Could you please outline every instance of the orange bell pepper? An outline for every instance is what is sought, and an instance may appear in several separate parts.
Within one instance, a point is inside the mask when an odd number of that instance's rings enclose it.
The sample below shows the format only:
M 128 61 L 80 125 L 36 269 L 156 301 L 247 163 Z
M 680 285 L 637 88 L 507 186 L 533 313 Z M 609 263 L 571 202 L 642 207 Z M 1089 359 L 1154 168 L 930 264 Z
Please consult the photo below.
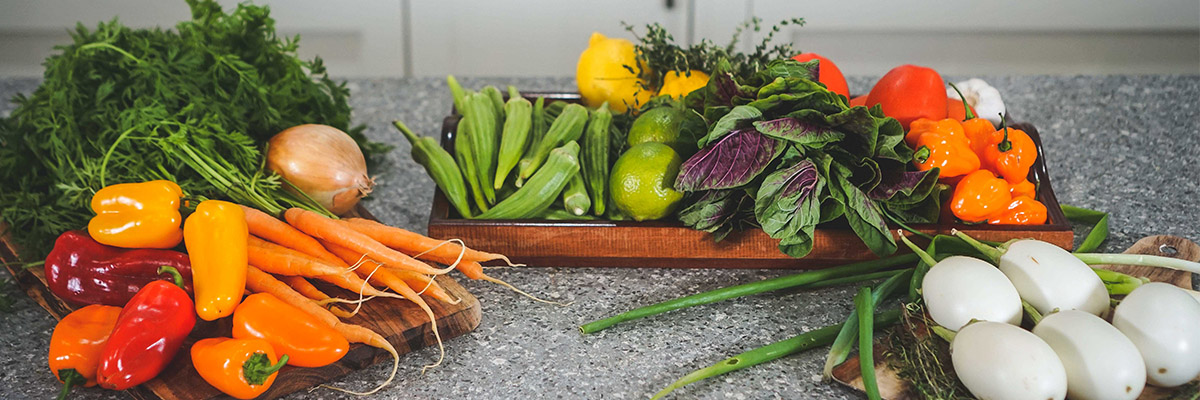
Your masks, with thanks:
M 183 194 L 181 189 L 176 183 L 165 180 L 156 180 L 147 182 L 116 184 L 105 187 L 95 193 L 91 201 L 91 207 L 97 215 L 90 220 L 88 226 L 89 235 L 98 242 L 107 245 L 126 248 L 153 248 L 162 249 L 176 247 L 182 239 L 182 231 L 180 225 L 183 219 L 179 210 Z
M 884 115 L 897 119 L 906 130 L 913 121 L 921 118 L 939 120 L 947 118 L 947 97 L 945 93 L 945 84 L 938 72 L 930 68 L 911 65 L 902 65 L 891 70 L 878 81 L 869 93 L 865 105 L 869 107 L 880 104 Z
M 288 356 L 290 364 L 301 367 L 319 367 L 331 364 L 339 360 L 347 353 L 349 344 L 343 335 L 332 329 L 329 325 L 296 307 L 289 304 L 268 293 L 257 293 L 249 296 L 239 305 L 233 315 L 233 324 L 232 337 L 239 339 L 263 339 L 270 343 L 277 354 Z
M 1010 183 L 1010 192 L 1013 198 L 1024 196 L 1032 198 L 1036 198 L 1036 186 L 1031 182 L 1027 180 L 1021 180 L 1023 181 L 1013 184 Z
M 828 90 L 846 97 L 850 99 L 847 81 L 837 65 L 827 58 L 815 53 L 801 53 L 791 58 L 801 63 L 810 61 L 815 59 L 819 60 L 818 67 L 818 81 L 826 86 Z
M 246 272 L 248 263 L 247 243 L 249 234 L 244 212 L 240 206 L 224 201 L 208 200 L 199 204 L 184 224 L 184 238 L 191 264 L 197 316 L 205 320 L 210 321 L 233 314 L 245 291 Z
M 1047 217 L 1047 208 L 1041 203 L 1028 196 L 1020 196 L 1012 199 L 1006 208 L 988 218 L 988 224 L 1005 224 L 1032 225 L 1045 224 Z
M 1012 200 L 1008 183 L 1003 179 L 997 177 L 991 172 L 987 170 L 978 170 L 967 175 L 958 182 L 951 197 L 950 207 L 954 215 L 961 220 L 967 222 L 983 222 L 993 215 L 1009 206 Z
M 54 374 L 64 385 L 58 399 L 64 399 L 73 386 L 80 385 L 91 387 L 97 385 L 96 378 L 102 351 L 115 325 L 122 308 L 102 305 L 89 305 L 68 314 L 56 325 L 50 340 L 49 351 L 49 367 Z
M 275 353 L 270 344 L 264 340 L 254 339 L 209 338 L 195 342 L 190 351 L 193 365 L 201 377 L 207 382 L 227 395 L 240 399 L 252 399 L 262 394 L 273 384 L 278 372 L 288 361 L 288 355 L 283 355 L 276 361 Z
M 971 150 L 969 142 L 963 131 L 962 125 L 958 121 L 951 119 L 936 121 L 925 119 L 918 119 L 911 124 L 912 129 L 906 136 L 905 140 L 916 150 L 913 161 L 919 170 L 925 171 L 934 168 L 939 168 L 939 179 L 943 181 L 971 173 L 980 168 L 980 161 L 975 153 Z

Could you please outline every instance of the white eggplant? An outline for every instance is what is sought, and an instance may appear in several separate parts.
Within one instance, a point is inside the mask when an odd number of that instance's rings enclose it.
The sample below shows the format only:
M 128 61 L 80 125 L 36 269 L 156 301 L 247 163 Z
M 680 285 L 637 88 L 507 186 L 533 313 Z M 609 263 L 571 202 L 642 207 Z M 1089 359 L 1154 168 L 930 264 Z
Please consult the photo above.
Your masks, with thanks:
M 924 277 L 922 283 L 922 296 L 932 319 L 938 324 L 946 328 L 957 331 L 973 319 L 1014 324 L 1019 324 L 1022 314 L 1021 300 L 1016 289 L 1004 274 L 985 261 L 971 257 L 959 256 L 950 256 L 935 264 Z
M 1137 288 L 1124 298 L 1114 311 L 1112 324 L 1129 338 L 1137 347 L 1145 363 L 1147 379 L 1154 386 L 1173 387 L 1195 380 L 1200 373 L 1200 303 L 1181 288 L 1161 282 L 1151 282 Z
M 1037 336 L 1015 325 L 996 322 L 980 321 L 965 326 L 956 334 L 950 346 L 953 366 L 961 382 L 977 398 L 995 400 L 1064 399 L 1067 391 L 1067 376 L 1062 364 L 1053 349 Z
M 1044 317 L 1032 332 L 1046 342 L 1057 354 L 1067 374 L 1067 395 L 1075 400 L 1112 399 L 1136 399 L 1144 388 L 1146 380 L 1146 368 L 1137 347 L 1122 332 L 1095 315 L 1079 310 L 1070 310 L 1053 313 Z
M 1067 251 L 1053 244 L 1036 240 L 1018 240 L 1009 244 L 1006 251 L 999 259 L 999 270 L 1007 276 L 1023 299 L 1044 315 L 1054 310 L 1069 310 L 1076 309 L 1100 316 L 1106 315 L 1109 307 L 1109 297 L 1103 282 L 1086 264 Z

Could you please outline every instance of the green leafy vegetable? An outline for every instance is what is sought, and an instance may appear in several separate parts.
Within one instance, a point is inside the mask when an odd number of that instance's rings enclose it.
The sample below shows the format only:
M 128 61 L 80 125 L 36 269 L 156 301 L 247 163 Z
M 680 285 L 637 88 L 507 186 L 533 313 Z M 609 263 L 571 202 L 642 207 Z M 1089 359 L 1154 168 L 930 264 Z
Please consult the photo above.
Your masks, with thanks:
M 28 97 L 20 95 L 13 100 L 18 105 L 9 118 L 0 121 L 0 216 L 22 235 L 16 235 L 33 258 L 44 255 L 60 232 L 83 227 L 92 215 L 88 204 L 93 193 L 108 184 L 159 179 L 175 180 L 191 198 L 225 198 L 274 213 L 293 206 L 323 210 L 310 200 L 282 191 L 286 182 L 262 170 L 262 144 L 282 129 L 305 123 L 322 123 L 348 132 L 369 157 L 387 151 L 386 145 L 368 142 L 360 127 L 350 128 L 349 90 L 330 79 L 320 58 L 305 62 L 297 58 L 298 38 L 278 38 L 268 8 L 243 4 L 227 15 L 214 0 L 189 0 L 193 19 L 176 24 L 175 30 L 129 28 L 114 20 L 90 30 L 79 24 L 72 34 L 72 43 L 55 48 L 61 52 L 46 59 L 43 83 Z
M 801 17 L 784 20 L 770 27 L 752 53 L 743 53 L 735 50 L 744 32 L 763 32 L 762 20 L 756 17 L 737 26 L 729 43 L 723 46 L 718 45 L 706 38 L 694 45 L 685 48 L 675 43 L 673 36 L 668 33 L 664 27 L 656 23 L 646 25 L 644 34 L 639 34 L 635 27 L 623 23 L 624 28 L 637 38 L 635 48 L 644 62 L 649 72 L 647 86 L 654 88 L 660 87 L 665 74 L 671 71 L 680 71 L 690 74 L 690 70 L 699 70 L 711 75 L 722 60 L 730 64 L 729 70 L 736 76 L 746 78 L 759 71 L 765 69 L 772 60 L 791 57 L 799 53 L 788 43 L 771 46 L 774 36 L 788 25 L 803 26 L 805 22 Z

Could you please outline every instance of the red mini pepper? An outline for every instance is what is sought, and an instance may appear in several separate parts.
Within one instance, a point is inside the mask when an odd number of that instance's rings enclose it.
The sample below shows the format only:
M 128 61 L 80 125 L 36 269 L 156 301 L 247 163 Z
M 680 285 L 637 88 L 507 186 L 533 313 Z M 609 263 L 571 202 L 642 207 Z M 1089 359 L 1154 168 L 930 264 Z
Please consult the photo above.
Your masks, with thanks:
M 129 301 L 120 314 L 115 327 L 101 354 L 101 360 L 97 376 L 97 383 L 104 388 L 122 390 L 141 384 L 157 376 L 170 362 L 194 326 L 196 319 L 193 301 L 182 288 L 182 277 L 171 267 L 161 267 L 161 272 L 171 273 L 175 278 L 175 284 L 159 281 L 151 282 L 144 287 Z
M 177 251 L 153 249 L 125 249 L 100 244 L 83 231 L 68 231 L 59 236 L 53 249 L 45 261 L 44 267 L 48 285 L 58 297 L 76 304 L 100 304 L 123 307 L 138 291 L 151 282 L 159 280 L 170 280 L 172 275 L 158 272 L 161 266 L 172 266 L 183 276 L 185 290 L 191 291 L 191 269 L 188 255 Z

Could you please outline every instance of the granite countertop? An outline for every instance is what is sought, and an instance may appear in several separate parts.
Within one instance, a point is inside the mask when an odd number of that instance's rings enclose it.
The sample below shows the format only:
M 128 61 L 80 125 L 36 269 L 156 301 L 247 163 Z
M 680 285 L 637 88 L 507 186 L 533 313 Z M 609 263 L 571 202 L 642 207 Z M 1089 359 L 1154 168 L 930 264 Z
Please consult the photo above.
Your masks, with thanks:
M 403 357 L 396 381 L 376 396 L 383 398 L 579 398 L 644 399 L 686 373 L 741 352 L 843 320 L 851 307 L 851 288 L 777 292 L 669 313 L 586 336 L 579 335 L 577 325 L 631 308 L 715 288 L 788 274 L 781 270 L 649 269 L 616 269 L 553 267 L 495 270 L 494 275 L 524 289 L 573 304 L 565 308 L 532 302 L 494 284 L 459 280 L 482 301 L 483 322 L 476 330 L 446 343 L 446 362 L 422 376 L 420 367 L 436 358 L 437 351 L 428 348 Z M 1200 242 L 1200 155 L 1200 76 L 996 76 L 983 78 L 999 89 L 1016 119 L 1034 123 L 1040 130 L 1054 187 L 1061 202 L 1111 212 L 1111 235 L 1103 250 L 1119 252 L 1146 235 L 1170 234 Z M 371 139 L 397 145 L 378 174 L 378 186 L 367 206 L 385 223 L 424 232 L 434 185 L 410 159 L 409 146 L 388 123 L 397 117 L 422 134 L 435 135 L 452 102 L 442 78 L 350 80 L 355 122 L 366 124 Z M 819 380 L 825 350 L 819 349 L 690 385 L 676 392 L 674 398 L 799 399 L 859 398 L 853 391 Z M 55 320 L 11 284 L 5 291 L 18 299 L 12 312 L 0 314 L 0 325 L 8 332 L 0 337 L 0 398 L 49 398 L 60 388 L 48 370 L 46 352 Z M 513 84 L 524 90 L 574 90 L 572 78 L 523 78 L 519 79 L 462 79 L 464 87 Z M 383 363 L 332 382 L 334 386 L 357 390 L 367 390 L 386 378 L 390 368 Z M 37 79 L 0 79 L 0 99 L 32 91 Z M 118 393 L 85 388 L 74 393 L 77 399 L 123 397 Z M 337 392 L 322 389 L 294 394 L 290 398 L 341 398 Z M 858 77 L 850 81 L 853 92 L 867 92 L 875 77 Z M 0 115 L 7 115 L 13 105 L 4 101 Z

